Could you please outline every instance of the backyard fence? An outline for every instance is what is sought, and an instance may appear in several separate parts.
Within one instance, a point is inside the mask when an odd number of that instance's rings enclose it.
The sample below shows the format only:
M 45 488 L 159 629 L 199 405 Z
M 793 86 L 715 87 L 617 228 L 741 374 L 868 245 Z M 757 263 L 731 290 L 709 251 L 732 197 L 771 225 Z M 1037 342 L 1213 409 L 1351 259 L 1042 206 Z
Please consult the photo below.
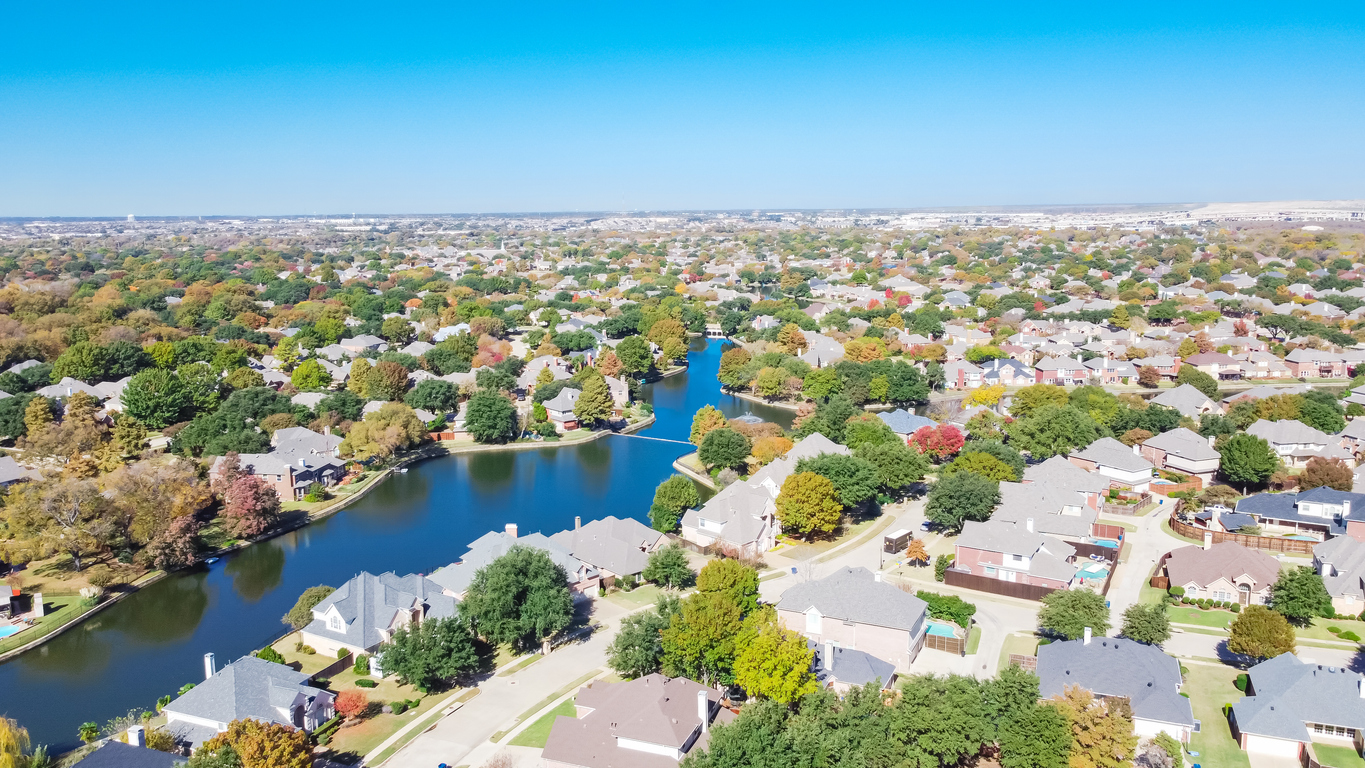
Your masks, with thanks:
M 1096 537 L 1115 540 L 1121 543 L 1127 531 L 1122 527 L 1117 525 L 1098 523 L 1092 524 L 1092 531 Z
M 1202 540 L 1206 534 L 1212 534 L 1212 543 L 1233 542 L 1246 547 L 1275 552 L 1285 552 L 1311 555 L 1315 544 L 1321 542 L 1298 539 L 1241 534 L 1212 530 L 1181 522 L 1176 519 L 1176 514 L 1173 510 L 1169 523 L 1173 532 L 1187 538 Z
M 354 666 L 354 655 L 349 653 L 344 657 L 339 659 L 333 663 L 313 674 L 309 679 L 310 683 L 320 678 L 330 678 L 336 674 L 351 668 Z
M 1163 590 L 1168 590 L 1170 586 L 1170 581 L 1168 577 L 1164 576 L 1155 575 L 1150 578 L 1149 585 L 1151 587 Z
M 1010 582 L 978 575 L 965 571 L 950 568 L 945 571 L 945 583 L 952 586 L 1029 600 L 1038 601 L 1055 590 L 1052 588 L 1016 582 Z
M 1008 663 L 1012 665 L 1016 665 L 1025 670 L 1036 673 L 1037 665 L 1037 657 L 1032 655 L 1016 654 L 1011 653 L 1009 657 Z
M 924 647 L 946 652 L 965 657 L 971 630 L 970 622 L 969 627 L 964 628 L 964 637 L 950 637 L 926 633 Z

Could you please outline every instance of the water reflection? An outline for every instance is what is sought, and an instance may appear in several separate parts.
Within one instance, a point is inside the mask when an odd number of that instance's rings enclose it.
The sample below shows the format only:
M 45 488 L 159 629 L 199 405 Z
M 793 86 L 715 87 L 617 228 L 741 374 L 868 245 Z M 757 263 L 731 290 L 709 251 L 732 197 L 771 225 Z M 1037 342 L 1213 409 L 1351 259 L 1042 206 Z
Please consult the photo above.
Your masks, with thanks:
M 100 631 L 102 618 L 97 616 L 84 625 L 65 632 L 57 641 L 52 641 L 25 655 L 24 678 L 28 678 L 31 684 L 44 685 L 43 678 L 52 676 L 74 680 L 86 679 L 91 676 L 98 676 L 108 668 L 112 657 L 113 647 L 108 634 Z M 6 709 L 8 703 L 0 704 L 0 709 Z M 18 714 L 11 709 L 11 716 Z
M 481 453 L 471 454 L 463 458 L 466 470 L 461 479 L 467 480 L 479 493 L 492 495 L 510 487 L 518 454 L 509 452 Z M 558 452 L 552 451 L 552 455 Z
M 208 572 L 201 571 L 181 577 L 167 579 L 165 588 L 144 590 L 125 601 L 118 612 L 108 611 L 109 626 L 146 645 L 162 645 L 190 637 L 200 625 L 210 601 L 207 588 Z M 282 549 L 278 554 L 282 561 L 284 556 Z
M 249 603 L 254 603 L 281 584 L 286 559 L 284 549 L 272 540 L 253 545 L 232 557 L 226 565 L 225 572 L 233 578 L 233 590 L 244 600 Z

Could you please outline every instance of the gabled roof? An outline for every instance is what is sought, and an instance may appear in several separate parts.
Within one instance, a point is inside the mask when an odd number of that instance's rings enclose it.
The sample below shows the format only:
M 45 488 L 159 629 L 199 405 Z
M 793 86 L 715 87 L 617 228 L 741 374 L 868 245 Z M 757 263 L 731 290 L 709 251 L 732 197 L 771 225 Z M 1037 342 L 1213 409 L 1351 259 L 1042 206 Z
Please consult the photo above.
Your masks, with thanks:
M 658 544 L 663 534 L 631 518 L 620 519 L 610 515 L 602 519 L 591 521 L 580 528 L 562 531 L 551 536 L 551 540 L 567 549 L 573 556 L 586 563 L 619 574 L 638 574 L 648 565 L 649 552 Z
M 1322 723 L 1358 729 L 1365 728 L 1365 697 L 1361 696 L 1362 676 L 1345 668 L 1306 663 L 1293 654 L 1287 653 L 1251 667 L 1248 671 L 1254 696 L 1244 697 L 1233 706 L 1238 728 L 1242 732 L 1304 742 L 1312 740 L 1304 723 Z
M 186 758 L 176 754 L 130 745 L 122 742 L 110 740 L 77 763 L 84 768 L 169 768 L 186 762 Z
M 1332 565 L 1331 575 L 1324 574 L 1322 578 L 1328 593 L 1333 597 L 1344 597 L 1349 596 L 1365 600 L 1365 543 L 1350 536 L 1335 536 L 1313 547 L 1315 559 L 1323 563 Z
M 279 711 L 300 696 L 309 701 L 321 696 L 332 697 L 331 693 L 306 685 L 309 675 L 283 665 L 248 656 L 231 663 L 166 706 L 163 711 L 200 718 L 225 725 L 234 720 L 249 718 L 293 726 L 286 713 Z
M 1314 444 L 1327 445 L 1332 441 L 1330 436 L 1297 420 L 1268 421 L 1261 418 L 1247 429 L 1247 433 L 1265 440 L 1272 445 L 1293 444 Z
M 849 648 L 832 647 L 831 664 L 825 657 L 830 646 L 807 639 L 807 649 L 814 649 L 813 669 L 817 682 L 824 686 L 837 682 L 859 687 L 870 682 L 878 681 L 883 689 L 889 688 L 895 675 L 895 665 L 874 656 L 869 653 Z
M 678 765 L 671 755 L 621 747 L 617 740 L 626 739 L 680 751 L 701 727 L 697 692 L 705 692 L 708 704 L 707 716 L 718 721 L 729 720 L 729 711 L 719 708 L 720 693 L 685 678 L 668 678 L 656 673 L 633 680 L 613 683 L 596 682 L 580 689 L 575 700 L 576 707 L 592 710 L 579 718 L 560 716 L 556 718 L 542 754 L 545 760 L 559 764 L 600 768 L 665 768 Z M 691 745 L 690 750 L 704 748 L 704 734 Z
M 881 412 L 876 415 L 896 433 L 909 435 L 925 426 L 937 426 L 936 422 L 929 418 L 911 413 L 903 409 L 897 409 L 890 412 Z
M 304 629 L 309 633 L 342 640 L 361 648 L 371 648 L 387 639 L 384 632 L 394 625 L 396 616 L 400 613 L 421 606 L 426 617 L 439 618 L 454 615 L 456 600 L 444 594 L 440 585 L 420 575 L 398 576 L 391 571 L 377 576 L 362 571 L 316 605 L 313 610 L 314 620 Z M 334 607 L 344 622 L 344 629 L 340 632 L 330 629 L 324 618 Z
M 1129 447 L 1111 437 L 1104 437 L 1097 440 L 1081 451 L 1073 452 L 1070 456 L 1095 462 L 1100 466 L 1106 466 L 1129 472 L 1152 471 L 1153 465 L 1136 453 Z
M 564 546 L 539 533 L 533 533 L 516 537 L 502 531 L 490 531 L 469 544 L 468 549 L 459 562 L 443 567 L 428 575 L 428 579 L 450 593 L 462 595 L 468 588 L 478 570 L 505 554 L 514 546 L 523 546 L 545 551 L 553 561 L 565 569 L 570 584 L 598 576 L 597 569 L 575 558 Z
M 956 546 L 985 551 L 1020 555 L 1030 558 L 1028 572 L 1039 577 L 1070 583 L 1078 568 L 1067 560 L 1075 555 L 1075 548 L 1062 540 L 1037 532 L 1029 532 L 1025 524 L 993 520 L 982 522 L 966 522 Z
M 1038 648 L 1037 673 L 1040 679 L 1040 696 L 1046 699 L 1063 693 L 1066 686 L 1077 685 L 1098 695 L 1128 697 L 1135 717 L 1165 723 L 1194 726 L 1190 700 L 1179 695 L 1181 676 L 1179 662 L 1156 647 L 1121 638 L 1095 637 L 1087 644 L 1082 640 L 1055 642 Z
M 1209 443 L 1207 439 L 1185 428 L 1181 427 L 1147 439 L 1142 445 L 1152 447 L 1174 455 L 1194 461 L 1213 459 L 1220 459 L 1220 455 Z
M 1279 573 L 1279 562 L 1273 557 L 1261 551 L 1249 549 L 1234 542 L 1228 541 L 1215 544 L 1206 550 L 1199 546 L 1188 546 L 1173 550 L 1167 557 L 1166 566 L 1172 585 L 1184 586 L 1192 583 L 1202 588 L 1222 578 L 1236 584 L 1244 575 L 1251 578 L 1255 585 L 1253 592 L 1268 587 L 1277 580 Z
M 1038 533 L 1079 538 L 1089 536 L 1098 513 L 1086 505 L 1070 489 L 1054 487 L 1047 484 L 1000 482 L 1001 502 L 990 518 L 994 521 L 1013 523 L 1024 529 L 1027 518 L 1033 518 L 1034 528 Z
M 1201 412 L 1202 408 L 1217 408 L 1216 404 L 1202 392 L 1189 384 L 1182 384 L 1176 388 L 1162 392 L 1151 400 L 1151 403 L 1173 408 L 1182 415 L 1197 419 Z
M 916 634 L 922 628 L 927 605 L 923 600 L 888 583 L 878 581 L 868 569 L 860 567 L 845 567 L 822 579 L 796 585 L 786 590 L 778 604 L 777 609 L 802 613 L 813 607 L 824 617 L 903 630 Z
M 1062 456 L 1054 456 L 1041 463 L 1026 468 L 1023 477 L 1024 483 L 1042 484 L 1074 491 L 1080 493 L 1103 493 L 1109 488 L 1110 480 L 1103 476 L 1089 472 L 1077 466 Z

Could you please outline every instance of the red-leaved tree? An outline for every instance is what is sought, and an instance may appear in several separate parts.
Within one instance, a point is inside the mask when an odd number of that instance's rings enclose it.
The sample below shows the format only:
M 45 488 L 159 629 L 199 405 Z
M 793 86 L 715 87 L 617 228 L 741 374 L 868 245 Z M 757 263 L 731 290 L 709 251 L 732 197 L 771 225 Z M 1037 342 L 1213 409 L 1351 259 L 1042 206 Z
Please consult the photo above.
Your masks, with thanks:
M 249 538 L 265 533 L 277 522 L 281 507 L 279 498 L 275 490 L 262 478 L 242 474 L 226 487 L 223 512 L 230 532 L 240 538 Z
M 934 427 L 926 426 L 919 429 L 910 438 L 910 445 L 918 448 L 921 452 L 937 460 L 942 460 L 957 453 L 963 446 L 965 442 L 964 435 L 953 425 L 939 425 Z
M 366 694 L 358 689 L 348 689 L 340 692 L 335 699 L 334 706 L 336 713 L 347 719 L 352 719 L 363 715 L 368 708 L 369 703 Z
M 171 519 L 167 527 L 150 541 L 138 555 L 143 561 L 158 569 L 165 570 L 188 566 L 195 561 L 197 553 L 196 539 L 201 528 L 201 522 L 193 515 L 184 515 Z

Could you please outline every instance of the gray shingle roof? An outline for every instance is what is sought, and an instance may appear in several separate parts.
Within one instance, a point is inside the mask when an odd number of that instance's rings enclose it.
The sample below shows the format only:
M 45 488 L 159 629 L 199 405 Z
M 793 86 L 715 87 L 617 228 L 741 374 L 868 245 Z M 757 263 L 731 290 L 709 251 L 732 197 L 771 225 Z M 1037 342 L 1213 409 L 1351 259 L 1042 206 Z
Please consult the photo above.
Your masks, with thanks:
M 428 575 L 428 579 L 451 593 L 462 594 L 467 590 L 477 571 L 503 555 L 515 545 L 544 550 L 554 562 L 564 568 L 570 584 L 597 577 L 598 573 L 596 568 L 574 557 L 565 547 L 540 533 L 534 533 L 516 537 L 501 531 L 492 531 L 471 542 L 468 549 L 459 562 L 444 567 Z
M 647 565 L 650 552 L 664 535 L 634 519 L 624 519 L 608 516 L 601 519 L 592 521 L 579 528 L 559 532 L 550 536 L 550 540 L 562 546 L 578 559 L 591 565 L 619 574 L 639 574 Z
M 1178 387 L 1163 392 L 1152 399 L 1150 403 L 1173 408 L 1181 413 L 1181 415 L 1197 419 L 1200 414 L 1201 407 L 1214 404 L 1203 392 L 1188 384 L 1182 384 Z
M 1102 437 L 1080 451 L 1072 453 L 1073 457 L 1094 461 L 1099 465 L 1111 467 L 1124 471 L 1136 472 L 1153 470 L 1152 464 L 1137 454 L 1129 447 L 1111 437 Z
M 1195 461 L 1220 458 L 1220 454 L 1210 446 L 1207 439 L 1183 427 L 1175 429 L 1155 436 L 1147 440 L 1143 444 L 1189 460 Z
M 895 675 L 895 665 L 863 651 L 838 647 L 833 648 L 833 665 L 828 665 L 825 657 L 827 645 L 807 639 L 807 647 L 814 650 L 813 668 L 817 681 L 823 686 L 836 682 L 857 686 L 876 681 L 884 688 L 889 688 Z
M 542 756 L 545 760 L 565 765 L 588 766 L 595 768 L 666 768 L 679 764 L 671 756 L 624 748 L 618 745 L 617 738 L 623 738 L 681 750 L 700 728 L 698 692 L 705 691 L 708 703 L 708 717 L 722 722 L 729 711 L 718 708 L 720 694 L 691 680 L 653 674 L 634 680 L 614 683 L 596 682 L 580 689 L 574 704 L 593 710 L 579 718 L 560 716 L 555 719 Z M 690 750 L 704 748 L 704 734 L 691 745 Z
M 1044 578 L 1067 582 L 1073 579 L 1078 568 L 1067 560 L 1075 555 L 1075 547 L 1055 537 L 1035 532 L 1028 532 L 1025 523 L 1016 523 L 991 520 L 984 522 L 967 522 L 956 546 L 985 551 L 1022 555 L 1030 558 L 1028 573 Z
M 1272 422 L 1262 419 L 1254 423 L 1245 432 L 1263 439 L 1273 446 L 1287 444 L 1309 444 L 1326 445 L 1331 442 L 1330 436 L 1297 420 L 1284 420 Z
M 924 601 L 888 583 L 876 581 L 874 575 L 868 569 L 859 567 L 845 567 L 822 579 L 797 585 L 788 589 L 782 596 L 777 609 L 803 613 L 813 606 L 824 617 L 909 631 L 914 637 L 923 627 L 927 605 Z
M 361 572 L 316 605 L 313 611 L 315 618 L 304 630 L 309 633 L 344 641 L 354 646 L 367 649 L 386 641 L 385 631 L 392 627 L 399 612 L 422 606 L 423 618 L 442 618 L 455 614 L 455 600 L 442 592 L 442 587 L 434 581 L 415 574 L 402 577 L 390 572 L 376 576 L 367 572 Z M 344 629 L 340 632 L 332 631 L 323 618 L 334 606 L 344 622 Z
M 1040 696 L 1047 699 L 1063 693 L 1065 686 L 1078 685 L 1096 694 L 1128 697 L 1135 717 L 1159 722 L 1193 726 L 1194 722 L 1190 700 L 1179 695 L 1181 676 L 1178 662 L 1155 647 L 1120 638 L 1096 637 L 1088 645 L 1082 640 L 1055 642 L 1038 648 L 1037 673 L 1040 679 Z
M 178 713 L 225 724 L 237 719 L 251 718 L 288 725 L 293 725 L 277 707 L 286 706 L 300 695 L 310 701 L 319 696 L 332 697 L 330 693 L 305 684 L 310 676 L 283 665 L 248 656 L 233 662 L 165 707 L 163 711 Z
M 186 763 L 186 757 L 143 747 L 139 747 L 116 741 L 109 741 L 78 762 L 82 768 L 172 768 L 176 765 Z
M 900 408 L 890 412 L 881 412 L 876 415 L 895 432 L 899 434 L 912 434 L 919 429 L 926 426 L 936 426 L 936 422 L 931 419 L 911 413 Z
M 1365 543 L 1348 536 L 1336 536 L 1313 547 L 1315 560 L 1331 565 L 1330 575 L 1323 575 L 1323 581 L 1328 593 L 1333 597 L 1352 597 L 1365 600 Z
M 1023 524 L 1030 517 L 1034 519 L 1034 530 L 1040 533 L 1078 538 L 1089 536 L 1098 513 L 1089 507 L 1081 505 L 1077 496 L 1066 489 L 1038 483 L 1025 484 L 1002 482 L 1000 486 L 1001 502 L 991 517 L 993 521 Z M 1069 508 L 1070 514 L 1064 514 L 1064 509 Z
M 1233 706 L 1238 727 L 1242 732 L 1307 742 L 1311 739 L 1304 722 L 1329 724 L 1359 729 L 1365 728 L 1365 698 L 1361 696 L 1362 676 L 1345 668 L 1305 663 L 1293 654 L 1286 653 L 1257 665 L 1248 670 L 1254 696 L 1244 697 Z
M 1079 493 L 1101 493 L 1108 490 L 1110 482 L 1108 478 L 1089 472 L 1073 464 L 1063 456 L 1054 456 L 1041 463 L 1026 468 L 1023 477 L 1024 483 L 1045 485 L 1058 489 L 1064 489 Z

